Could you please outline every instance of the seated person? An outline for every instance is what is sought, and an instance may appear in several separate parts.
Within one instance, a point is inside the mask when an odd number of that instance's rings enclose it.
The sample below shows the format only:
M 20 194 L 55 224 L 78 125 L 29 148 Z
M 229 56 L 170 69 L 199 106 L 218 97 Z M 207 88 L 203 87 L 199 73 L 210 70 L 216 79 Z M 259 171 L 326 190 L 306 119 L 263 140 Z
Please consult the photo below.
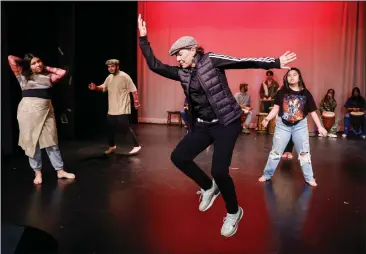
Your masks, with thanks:
M 184 127 L 187 128 L 188 128 L 188 120 L 186 110 L 188 110 L 188 102 L 187 98 L 185 98 L 184 105 L 183 109 L 180 112 L 184 123 Z
M 236 100 L 240 106 L 243 110 L 246 115 L 246 119 L 244 123 L 243 124 L 243 132 L 247 134 L 249 134 L 250 133 L 249 126 L 252 116 L 252 111 L 251 113 L 252 108 L 250 107 L 251 101 L 250 95 L 246 92 L 248 92 L 248 84 L 242 83 L 239 88 L 240 88 L 240 92 L 235 94 L 234 96 Z
M 325 112 L 332 112 L 334 113 L 337 106 L 337 103 L 334 97 L 335 95 L 335 90 L 333 89 L 329 89 L 324 97 L 321 101 L 319 106 L 319 110 L 321 115 Z M 338 130 L 338 124 L 340 119 L 338 118 L 336 118 L 332 126 L 328 132 L 328 137 L 332 137 L 336 138 L 337 136 L 336 134 Z M 322 117 L 321 116 L 320 118 L 321 124 L 324 126 Z M 318 136 L 323 136 L 320 134 L 318 134 Z
M 360 95 L 360 88 L 356 87 L 352 89 L 352 95 L 347 101 L 344 106 L 346 110 L 346 114 L 344 118 L 344 132 L 343 137 L 347 137 L 349 134 L 350 129 L 352 126 L 352 130 L 356 136 L 360 136 L 365 139 L 365 132 L 364 128 L 365 128 L 364 124 L 365 120 L 364 121 L 364 116 L 363 114 L 363 119 L 360 119 L 356 117 L 353 117 L 351 113 L 354 112 L 360 112 L 364 113 L 366 105 L 365 98 Z
M 273 72 L 271 71 L 267 71 L 266 74 L 266 79 L 260 86 L 261 109 L 264 113 L 269 113 L 270 111 L 269 107 L 273 106 L 273 100 L 279 89 L 279 85 L 273 78 Z

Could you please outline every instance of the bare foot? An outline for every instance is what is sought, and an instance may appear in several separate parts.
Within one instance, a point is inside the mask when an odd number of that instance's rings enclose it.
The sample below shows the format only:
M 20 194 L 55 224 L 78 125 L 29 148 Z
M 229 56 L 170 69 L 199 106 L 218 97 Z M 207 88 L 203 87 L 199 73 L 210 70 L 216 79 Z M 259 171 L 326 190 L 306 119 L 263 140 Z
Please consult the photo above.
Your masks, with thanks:
M 38 185 L 39 184 L 43 183 L 42 182 L 42 175 L 40 171 L 36 171 L 35 173 L 35 177 L 33 183 Z
M 283 153 L 282 158 L 284 158 L 284 159 L 288 157 L 288 152 L 284 152 L 286 153 Z
M 267 181 L 265 177 L 263 176 L 261 176 L 258 180 L 259 182 L 263 182 Z
M 57 173 L 57 177 L 60 178 L 74 179 L 75 177 L 75 175 L 71 173 L 69 173 L 63 170 L 58 170 Z
M 318 186 L 317 185 L 317 184 L 315 180 L 312 181 L 307 183 L 311 186 L 314 187 Z
M 112 153 L 116 150 L 116 146 L 112 147 L 109 147 L 108 150 L 104 151 L 106 152 L 104 153 L 108 155 Z
M 141 150 L 141 146 L 137 146 L 139 147 L 135 147 L 128 153 L 131 155 L 136 154 Z

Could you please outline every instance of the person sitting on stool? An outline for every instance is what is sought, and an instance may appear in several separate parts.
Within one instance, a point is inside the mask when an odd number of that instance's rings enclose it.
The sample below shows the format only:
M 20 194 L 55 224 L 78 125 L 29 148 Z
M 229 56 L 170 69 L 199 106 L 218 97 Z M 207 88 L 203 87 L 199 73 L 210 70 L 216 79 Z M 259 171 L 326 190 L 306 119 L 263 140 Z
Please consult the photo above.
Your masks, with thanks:
M 263 109 L 262 109 L 264 113 L 269 113 L 270 111 L 270 107 L 272 107 L 274 98 L 277 93 L 279 89 L 279 85 L 273 78 L 273 72 L 271 71 L 267 71 L 266 74 L 267 79 L 260 85 L 260 96 L 262 104 Z
M 235 94 L 234 96 L 236 100 L 240 106 L 243 110 L 246 115 L 246 119 L 243 125 L 243 132 L 247 134 L 250 134 L 249 125 L 251 121 L 252 115 L 252 108 L 250 108 L 251 100 L 250 95 L 248 95 L 248 84 L 242 83 L 239 88 L 240 88 L 240 92 Z
M 183 119 L 185 129 L 186 128 L 188 128 L 188 120 L 186 110 L 188 110 L 188 102 L 187 98 L 185 98 L 184 105 L 183 109 L 180 111 L 182 119 Z

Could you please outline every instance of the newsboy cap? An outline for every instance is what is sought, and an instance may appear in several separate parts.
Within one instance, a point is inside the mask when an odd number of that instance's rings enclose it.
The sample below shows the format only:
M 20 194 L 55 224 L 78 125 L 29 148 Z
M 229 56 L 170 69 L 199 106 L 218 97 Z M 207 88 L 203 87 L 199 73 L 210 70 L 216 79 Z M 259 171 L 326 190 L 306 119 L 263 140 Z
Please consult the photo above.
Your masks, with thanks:
M 194 47 L 192 46 L 198 45 L 196 39 L 190 36 L 184 36 L 180 38 L 174 43 L 169 51 L 170 56 L 172 56 L 177 53 L 180 49 L 189 48 Z
M 111 64 L 119 65 L 119 60 L 115 59 L 110 59 L 108 60 L 107 60 L 105 64 L 108 65 L 113 65 Z

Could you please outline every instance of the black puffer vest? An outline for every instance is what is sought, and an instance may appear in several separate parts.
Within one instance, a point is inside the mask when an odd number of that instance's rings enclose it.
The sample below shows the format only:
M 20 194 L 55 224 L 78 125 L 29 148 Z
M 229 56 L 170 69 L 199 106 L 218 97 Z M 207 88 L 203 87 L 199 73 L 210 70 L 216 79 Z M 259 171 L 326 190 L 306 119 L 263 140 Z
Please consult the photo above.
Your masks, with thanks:
M 195 60 L 197 71 L 197 77 L 201 86 L 203 89 L 220 123 L 226 126 L 242 116 L 243 112 L 233 95 L 228 85 L 227 79 L 224 70 L 214 67 L 208 53 L 201 56 L 199 55 L 195 56 Z M 193 128 L 196 121 L 196 118 L 194 114 L 191 110 L 192 108 L 189 93 L 189 87 L 191 76 L 190 71 L 186 69 L 181 69 L 178 73 L 180 77 L 182 87 L 189 103 L 189 107 L 191 115 L 189 119 Z

